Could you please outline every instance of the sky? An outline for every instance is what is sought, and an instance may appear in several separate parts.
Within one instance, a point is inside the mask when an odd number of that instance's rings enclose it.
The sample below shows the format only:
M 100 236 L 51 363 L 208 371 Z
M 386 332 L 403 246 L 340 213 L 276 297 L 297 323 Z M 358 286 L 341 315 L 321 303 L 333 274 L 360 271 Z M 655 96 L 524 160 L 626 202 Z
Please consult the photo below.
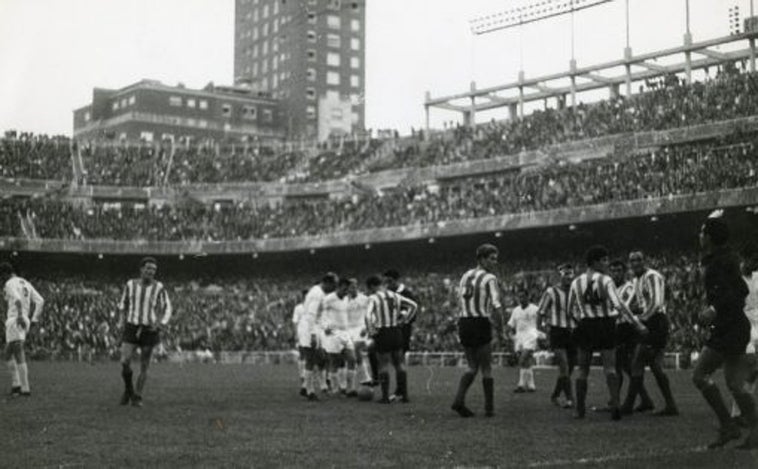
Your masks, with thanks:
M 39 133 L 72 135 L 72 111 L 90 102 L 93 87 L 120 88 L 144 78 L 199 88 L 211 81 L 217 84 L 231 84 L 233 75 L 234 0 L 0 0 L 0 130 L 14 129 Z M 571 20 L 569 15 L 514 29 L 474 37 L 470 30 L 469 19 L 519 6 L 524 0 L 367 0 L 366 49 L 366 123 L 369 128 L 394 128 L 404 133 L 424 125 L 424 95 L 428 90 L 433 97 L 468 91 L 471 80 L 481 87 L 515 81 L 522 66 L 527 78 L 569 69 Z M 620 59 L 625 45 L 624 0 L 615 1 L 574 14 L 575 54 L 578 66 Z M 685 0 L 629 0 L 631 46 L 635 54 L 681 45 L 685 28 Z M 729 34 L 728 8 L 737 5 L 743 18 L 749 15 L 750 0 L 690 0 L 690 27 L 695 41 Z M 459 117 L 454 113 L 434 109 L 430 119 L 434 128 Z

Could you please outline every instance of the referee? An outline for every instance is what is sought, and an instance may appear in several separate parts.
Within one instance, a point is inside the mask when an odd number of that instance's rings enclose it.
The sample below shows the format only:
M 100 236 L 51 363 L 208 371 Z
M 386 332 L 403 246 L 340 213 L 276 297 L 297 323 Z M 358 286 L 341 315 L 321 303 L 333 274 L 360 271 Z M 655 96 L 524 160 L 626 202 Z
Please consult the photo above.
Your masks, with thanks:
M 160 330 L 168 324 L 172 313 L 171 305 L 167 292 L 162 283 L 155 280 L 155 275 L 157 271 L 157 261 L 152 257 L 144 257 L 140 263 L 140 278 L 128 280 L 125 286 L 119 306 L 124 316 L 124 324 L 121 349 L 122 376 L 125 388 L 120 403 L 126 406 L 131 400 L 132 406 L 142 407 L 142 392 L 147 378 L 147 374 L 153 349 L 160 341 Z M 132 380 L 131 360 L 137 348 L 140 348 L 140 370 L 135 389 Z
M 464 274 L 459 285 L 460 315 L 458 323 L 459 339 L 464 348 L 468 368 L 461 378 L 455 398 L 451 408 L 462 417 L 471 417 L 475 414 L 465 406 L 465 396 L 477 374 L 481 369 L 485 403 L 485 414 L 488 418 L 494 415 L 494 382 L 491 371 L 492 353 L 491 343 L 492 339 L 492 331 L 491 314 L 496 313 L 502 317 L 502 307 L 498 282 L 494 274 L 498 261 L 499 250 L 491 244 L 482 244 L 476 250 L 477 266 Z

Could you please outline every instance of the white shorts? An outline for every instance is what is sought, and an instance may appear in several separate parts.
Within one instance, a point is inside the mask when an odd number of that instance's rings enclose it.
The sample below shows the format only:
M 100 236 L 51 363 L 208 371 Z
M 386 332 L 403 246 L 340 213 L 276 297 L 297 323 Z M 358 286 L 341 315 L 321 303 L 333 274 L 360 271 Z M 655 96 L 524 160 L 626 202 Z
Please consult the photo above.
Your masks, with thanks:
M 347 331 L 332 331 L 332 333 L 328 335 L 324 334 L 323 347 L 328 354 L 338 354 L 344 351 L 354 349 L 354 345 Z
M 16 341 L 24 341 L 27 333 L 29 329 L 30 323 L 29 319 L 21 316 L 25 323 L 25 327 L 19 327 L 17 323 L 17 318 L 10 318 L 6 320 L 5 327 L 5 337 L 6 343 L 10 343 Z
M 355 347 L 359 346 L 365 346 L 367 342 L 368 338 L 368 334 L 361 335 L 362 332 L 366 332 L 364 328 L 355 328 L 348 330 L 348 334 L 352 342 Z
M 306 321 L 300 321 L 297 326 L 298 347 L 311 347 L 311 325 Z
M 516 352 L 529 351 L 535 351 L 538 347 L 538 335 L 536 332 L 532 333 L 517 334 L 514 339 L 514 348 Z

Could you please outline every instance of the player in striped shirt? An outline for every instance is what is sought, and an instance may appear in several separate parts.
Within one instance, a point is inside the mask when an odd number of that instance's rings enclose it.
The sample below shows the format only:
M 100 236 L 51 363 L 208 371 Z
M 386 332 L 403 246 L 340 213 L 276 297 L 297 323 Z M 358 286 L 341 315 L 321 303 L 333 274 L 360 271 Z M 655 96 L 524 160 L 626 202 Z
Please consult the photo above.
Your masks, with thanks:
M 142 393 L 147 378 L 147 374 L 153 349 L 160 341 L 160 331 L 167 326 L 172 314 L 171 304 L 166 290 L 161 282 L 154 279 L 157 271 L 157 261 L 151 257 L 144 257 L 140 263 L 140 278 L 128 280 L 123 291 L 119 306 L 124 316 L 124 326 L 122 338 L 121 353 L 122 376 L 125 387 L 121 400 L 121 405 L 127 405 L 131 400 L 132 406 L 142 407 Z M 132 380 L 131 360 L 137 348 L 140 348 L 140 370 L 135 389 Z
M 458 323 L 459 338 L 465 352 L 468 368 L 461 378 L 452 407 L 461 417 L 471 417 L 475 414 L 465 406 L 465 397 L 478 372 L 481 371 L 485 402 L 485 415 L 489 417 L 494 416 L 494 382 L 491 371 L 492 353 L 491 347 L 492 335 L 492 315 L 497 314 L 497 327 L 501 324 L 499 320 L 503 314 L 499 284 L 494 272 L 498 263 L 498 249 L 490 244 L 482 244 L 476 250 L 477 266 L 465 273 L 461 279 L 458 292 L 460 303 L 460 313 Z
M 388 289 L 397 293 L 419 304 L 419 300 L 416 296 L 405 284 L 400 281 L 400 273 L 395 269 L 390 269 L 384 272 L 384 280 Z M 413 325 L 416 320 L 418 308 L 413 312 L 406 315 L 406 319 L 401 327 L 403 335 L 403 360 L 405 364 L 406 355 L 410 348 L 413 330 Z M 390 400 L 396 400 L 399 395 L 399 389 L 396 389 L 394 394 L 390 396 Z
M 632 370 L 632 363 L 636 347 L 641 338 L 637 332 L 633 322 L 624 316 L 619 314 L 616 326 L 616 370 L 619 381 L 619 388 L 623 389 L 624 373 L 628 377 L 631 384 Z M 618 292 L 619 299 L 628 306 L 633 313 L 637 308 L 633 306 L 635 299 L 635 293 L 634 284 L 627 280 L 627 265 L 622 259 L 615 259 L 609 266 L 610 275 Z M 653 404 L 644 385 L 644 373 L 643 379 L 639 380 L 639 385 L 635 390 L 641 398 L 641 403 L 635 410 L 639 412 L 644 412 L 654 408 Z M 633 407 L 635 398 L 630 397 L 631 386 L 630 384 L 622 410 L 626 406 Z
M 632 363 L 632 375 L 627 400 L 622 408 L 622 412 L 631 413 L 633 404 L 643 379 L 645 366 L 649 366 L 665 400 L 665 408 L 654 415 L 661 416 L 675 416 L 679 414 L 670 386 L 669 380 L 663 369 L 663 360 L 664 350 L 667 343 L 669 326 L 665 305 L 665 279 L 659 272 L 646 266 L 644 256 L 641 251 L 632 251 L 629 256 L 630 265 L 634 276 L 634 304 L 640 319 L 648 329 L 648 334 L 640 340 L 636 346 Z
M 409 402 L 407 386 L 407 374 L 404 367 L 402 358 L 403 350 L 403 337 L 401 327 L 407 319 L 407 315 L 414 314 L 417 307 L 416 302 L 387 289 L 379 276 L 371 276 L 366 283 L 369 293 L 369 304 L 367 312 L 369 335 L 373 338 L 379 364 L 379 382 L 381 387 L 382 397 L 379 403 L 390 403 L 389 394 L 389 383 L 390 379 L 388 368 L 391 362 L 396 372 L 396 380 L 401 402 Z
M 603 366 L 610 395 L 611 419 L 618 420 L 622 417 L 619 408 L 619 389 L 615 366 L 615 335 L 616 321 L 619 314 L 625 315 L 635 322 L 640 332 L 645 332 L 645 327 L 619 298 L 616 288 L 611 278 L 604 273 L 609 267 L 608 251 L 603 246 L 593 246 L 588 251 L 586 257 L 587 271 L 576 278 L 572 283 L 569 296 L 569 308 L 578 324 L 575 334 L 578 351 L 579 376 L 576 380 L 577 418 L 584 418 L 586 410 L 587 381 L 592 353 L 598 350 L 602 357 Z
M 564 263 L 557 267 L 560 278 L 559 283 L 546 289 L 539 304 L 539 316 L 543 329 L 548 328 L 549 343 L 557 363 L 559 372 L 553 392 L 550 399 L 556 405 L 561 405 L 558 399 L 562 391 L 565 397 L 564 408 L 573 408 L 573 397 L 571 381 L 571 375 L 575 362 L 575 355 L 576 351 L 572 336 L 572 330 L 575 326 L 574 320 L 568 311 L 568 299 L 570 287 L 574 277 L 574 270 L 572 264 Z
M 12 383 L 11 396 L 31 396 L 24 346 L 25 340 L 33 325 L 37 323 L 41 314 L 44 303 L 43 298 L 29 282 L 16 275 L 14 267 L 8 262 L 0 264 L 0 280 L 4 286 L 4 293 L 7 304 L 7 314 L 5 324 L 5 357 Z

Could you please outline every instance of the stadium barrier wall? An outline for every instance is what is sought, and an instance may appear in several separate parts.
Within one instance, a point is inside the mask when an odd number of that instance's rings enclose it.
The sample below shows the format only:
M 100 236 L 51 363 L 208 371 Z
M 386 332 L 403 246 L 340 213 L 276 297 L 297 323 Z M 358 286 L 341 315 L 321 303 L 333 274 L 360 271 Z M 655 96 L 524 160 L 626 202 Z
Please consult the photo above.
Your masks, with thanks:
M 291 351 L 256 351 L 234 352 L 215 352 L 205 351 L 169 352 L 166 358 L 168 362 L 177 363 L 209 363 L 232 364 L 267 365 L 294 364 L 298 361 L 298 353 L 295 349 Z M 466 367 L 465 355 L 461 352 L 408 352 L 407 357 L 408 366 L 441 367 Z M 678 353 L 667 353 L 664 357 L 664 367 L 671 369 L 685 369 L 691 367 L 691 360 L 686 354 Z M 513 367 L 517 365 L 516 354 L 508 352 L 493 353 L 493 365 L 501 367 Z M 535 354 L 537 368 L 549 368 L 554 366 L 552 352 L 540 351 Z M 600 355 L 594 354 L 592 366 L 601 366 Z
M 288 252 L 313 249 L 330 248 L 443 237 L 556 226 L 672 214 L 712 209 L 745 206 L 758 204 L 758 187 L 752 187 L 683 195 L 572 207 L 536 212 L 510 214 L 472 219 L 461 219 L 421 225 L 369 229 L 300 237 L 263 239 L 246 241 L 161 241 L 71 240 L 0 238 L 0 250 L 8 250 L 62 253 L 117 254 L 201 255 L 216 254 L 243 254 L 273 252 Z

